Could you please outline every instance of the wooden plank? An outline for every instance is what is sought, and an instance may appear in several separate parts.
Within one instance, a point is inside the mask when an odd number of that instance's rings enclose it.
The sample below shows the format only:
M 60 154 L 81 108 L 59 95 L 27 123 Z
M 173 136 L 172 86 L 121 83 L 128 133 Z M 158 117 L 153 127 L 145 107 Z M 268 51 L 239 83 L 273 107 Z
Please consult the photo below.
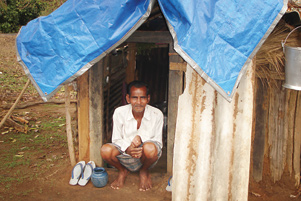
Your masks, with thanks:
M 277 103 L 275 99 L 275 95 L 278 94 L 275 92 L 275 88 L 270 88 L 270 100 L 269 111 L 268 138 L 269 155 L 270 161 L 269 167 L 270 165 L 271 176 L 274 182 L 275 182 L 275 177 L 274 172 L 275 166 L 274 168 L 275 160 L 275 149 L 273 149 L 276 143 L 277 143 L 276 134 L 276 129 L 277 125 L 276 121 L 275 116 L 277 116 L 276 109 L 278 105 L 274 105 Z
M 170 32 L 168 31 L 135 31 L 126 41 L 126 42 L 135 43 L 139 42 L 144 43 L 170 43 L 172 42 L 172 38 Z
M 296 107 L 297 95 L 298 95 L 297 91 L 293 90 L 287 89 L 287 95 L 286 97 L 287 101 L 287 105 L 285 123 L 285 132 L 287 136 L 287 167 L 290 174 L 291 176 L 293 172 L 293 153 L 294 139 L 294 135 L 295 119 Z
M 269 156 L 269 117 L 270 113 L 269 115 L 271 100 L 270 102 L 271 96 L 271 87 L 267 87 L 266 96 L 267 100 L 267 104 L 266 106 L 268 111 L 267 114 L 267 121 L 266 128 L 265 139 L 264 154 L 265 156 Z
M 253 170 L 252 174 L 255 181 L 258 182 L 262 180 L 263 172 L 264 151 L 265 143 L 266 126 L 267 122 L 268 112 L 266 105 L 267 105 L 268 97 L 266 94 L 267 88 L 265 87 L 267 86 L 262 83 L 260 79 L 256 79 L 256 97 L 255 116 L 254 114 L 255 122 L 255 135 L 253 145 Z
M 74 149 L 73 139 L 72 132 L 71 123 L 70 106 L 70 93 L 69 86 L 67 85 L 65 85 L 65 101 L 66 119 L 66 132 L 67 136 L 68 148 L 70 160 L 71 166 L 74 166 L 76 163 L 76 159 Z
M 90 142 L 89 135 L 89 89 L 88 82 L 89 72 L 85 72 L 82 76 L 78 77 L 77 82 L 78 80 L 78 125 L 79 145 L 79 160 L 89 161 L 89 140 Z
M 167 143 L 167 172 L 172 174 L 173 156 L 174 143 L 176 124 L 178 108 L 178 99 L 179 95 L 181 95 L 183 91 L 183 71 L 176 71 L 170 70 L 169 72 L 169 76 L 168 103 L 168 116 Z M 181 62 L 183 61 L 180 56 L 176 55 L 172 55 L 174 56 L 170 56 L 170 62 Z M 172 49 L 172 45 L 170 45 L 170 53 L 174 53 L 174 50 Z
M 269 93 L 269 108 L 268 131 L 268 146 L 266 147 L 270 147 L 272 145 L 273 141 L 273 135 L 275 132 L 275 126 L 276 126 L 274 121 L 275 111 L 275 98 L 274 100 L 275 95 L 274 88 L 270 88 Z M 272 153 L 268 153 L 269 156 Z
M 135 76 L 136 60 L 136 45 L 133 43 L 129 43 L 128 46 L 128 55 L 129 59 L 128 61 L 128 65 L 126 69 L 126 82 L 127 84 L 130 83 L 130 82 L 135 80 Z
M 186 72 L 186 68 L 187 64 L 185 63 L 180 63 L 170 62 L 170 70 L 176 70 Z
M 295 125 L 294 140 L 294 150 L 293 165 L 294 169 L 295 185 L 297 188 L 300 184 L 300 166 L 301 142 L 301 122 L 300 124 L 301 116 L 301 92 L 299 91 L 298 90 L 298 95 L 296 107 Z
M 111 139 L 112 133 L 110 131 L 110 126 L 111 122 L 108 120 L 111 118 L 110 113 L 110 108 L 111 102 L 110 98 L 112 79 L 109 79 L 109 83 L 108 81 L 107 86 L 108 87 L 106 93 L 106 104 L 105 109 L 106 107 L 106 113 L 105 111 L 106 116 L 105 118 L 107 119 L 106 126 L 106 140 Z M 109 66 L 108 67 L 108 74 L 109 78 L 111 78 L 111 74 L 110 61 L 112 60 L 110 56 L 106 56 L 104 60 L 105 67 Z
M 279 82 L 279 89 L 277 97 L 277 101 L 279 106 L 277 112 L 278 112 L 278 116 L 276 117 L 277 123 L 277 128 L 276 132 L 277 136 L 277 147 L 275 147 L 276 151 L 276 164 L 277 168 L 275 171 L 275 173 L 277 181 L 280 180 L 283 174 L 286 162 L 286 150 L 287 138 L 284 133 L 284 124 L 285 104 L 285 89 L 281 87 L 282 82 Z
M 90 145 L 90 160 L 94 161 L 97 166 L 103 166 L 103 161 L 100 154 L 100 148 L 103 144 L 103 117 L 104 113 L 103 100 L 103 60 L 101 60 L 92 67 L 89 72 L 89 115 Z
M 270 154 L 270 169 L 272 178 L 274 182 L 279 181 L 283 173 L 286 160 L 286 151 L 285 147 L 286 143 L 284 132 L 284 116 L 285 104 L 284 102 L 285 98 L 285 94 L 283 89 L 282 91 L 280 86 L 279 86 L 272 89 L 272 92 L 270 97 L 271 103 L 270 101 L 269 122 L 269 136 Z M 280 85 L 280 83 L 277 84 Z

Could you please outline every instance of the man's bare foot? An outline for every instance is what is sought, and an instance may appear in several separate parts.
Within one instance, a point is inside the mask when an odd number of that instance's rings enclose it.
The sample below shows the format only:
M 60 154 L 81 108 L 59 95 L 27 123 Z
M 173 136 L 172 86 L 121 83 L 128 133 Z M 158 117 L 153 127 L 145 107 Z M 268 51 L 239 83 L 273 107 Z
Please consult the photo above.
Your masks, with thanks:
M 129 172 L 128 170 L 123 170 L 125 171 L 119 171 L 118 177 L 111 183 L 111 188 L 116 189 L 122 188 L 124 184 L 126 176 L 127 176 Z
M 152 188 L 152 184 L 150 175 L 148 171 L 146 170 L 140 170 L 140 175 L 139 173 L 140 179 L 140 184 L 139 191 L 146 191 L 151 189 Z

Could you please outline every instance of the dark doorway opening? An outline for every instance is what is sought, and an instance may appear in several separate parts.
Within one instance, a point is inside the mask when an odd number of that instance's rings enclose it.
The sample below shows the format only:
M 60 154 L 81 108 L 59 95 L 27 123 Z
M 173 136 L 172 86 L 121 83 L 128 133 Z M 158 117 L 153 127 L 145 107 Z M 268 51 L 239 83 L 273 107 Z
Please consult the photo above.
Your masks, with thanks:
M 151 99 L 149 104 L 161 110 L 164 115 L 163 138 L 163 147 L 161 159 L 156 166 L 155 171 L 166 172 L 167 168 L 167 124 L 168 104 L 169 62 L 169 44 L 165 43 L 135 43 L 133 50 L 135 51 L 134 57 L 128 57 L 130 51 L 129 44 L 124 43 L 121 46 L 104 58 L 104 111 L 104 143 L 111 142 L 113 124 L 112 119 L 113 113 L 116 108 L 122 105 L 126 104 L 125 98 L 126 82 L 126 77 L 129 76 L 134 79 L 143 81 L 149 85 Z M 134 62 L 133 70 L 131 74 L 127 74 L 126 72 L 129 67 L 128 61 Z
M 169 64 L 168 55 L 168 45 L 156 46 L 148 50 L 143 50 L 139 51 L 139 42 L 137 45 L 136 68 L 137 78 L 145 82 L 149 85 L 151 98 L 150 105 L 154 106 L 159 105 L 167 101 L 168 93 L 168 68 Z
M 167 44 L 140 43 L 137 43 L 136 46 L 137 50 L 136 57 L 136 75 L 135 77 L 139 80 L 143 81 L 149 85 L 151 99 L 149 104 L 156 107 L 162 111 L 164 115 L 163 138 L 163 146 L 162 155 L 159 161 L 154 170 L 160 172 L 166 172 L 167 168 L 167 127 L 168 89 L 169 65 L 169 45 Z

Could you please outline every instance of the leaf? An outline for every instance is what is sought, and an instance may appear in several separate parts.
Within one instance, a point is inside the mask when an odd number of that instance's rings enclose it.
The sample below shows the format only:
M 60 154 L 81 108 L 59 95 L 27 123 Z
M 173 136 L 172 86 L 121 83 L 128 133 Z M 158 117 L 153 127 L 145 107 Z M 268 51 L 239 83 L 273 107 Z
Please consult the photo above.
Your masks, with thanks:
M 3 135 L 9 133 L 9 131 L 5 131 L 1 133 Z

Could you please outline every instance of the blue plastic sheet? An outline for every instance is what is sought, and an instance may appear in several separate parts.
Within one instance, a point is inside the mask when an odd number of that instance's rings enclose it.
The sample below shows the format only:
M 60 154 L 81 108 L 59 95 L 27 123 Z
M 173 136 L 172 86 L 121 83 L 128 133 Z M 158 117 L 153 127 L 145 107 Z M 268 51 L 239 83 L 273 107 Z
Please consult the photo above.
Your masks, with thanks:
M 240 80 L 252 58 L 285 12 L 287 3 L 280 0 L 241 0 L 237 1 L 231 0 L 159 0 L 161 9 L 164 15 L 167 20 L 170 31 L 174 39 L 176 52 L 182 56 L 198 73 L 222 95 L 230 102 L 240 81 Z
M 48 16 L 38 18 L 30 22 L 26 26 L 22 27 L 16 40 L 18 59 L 35 86 L 44 100 L 48 100 L 62 85 L 71 81 L 82 74 L 112 50 L 127 39 L 149 16 L 154 0 L 69 0 Z M 247 65 L 286 10 L 286 1 L 276 0 L 242 0 L 238 1 L 228 0 L 158 0 L 170 31 L 174 39 L 175 49 L 201 76 L 230 102 L 242 76 L 246 70 Z
M 48 16 L 38 18 L 30 22 L 20 30 L 16 40 L 18 59 L 29 77 L 43 99 L 46 101 L 63 85 L 71 81 L 82 74 L 98 61 L 124 41 L 128 37 L 146 20 L 150 13 L 153 1 L 147 0 L 69 0 Z

